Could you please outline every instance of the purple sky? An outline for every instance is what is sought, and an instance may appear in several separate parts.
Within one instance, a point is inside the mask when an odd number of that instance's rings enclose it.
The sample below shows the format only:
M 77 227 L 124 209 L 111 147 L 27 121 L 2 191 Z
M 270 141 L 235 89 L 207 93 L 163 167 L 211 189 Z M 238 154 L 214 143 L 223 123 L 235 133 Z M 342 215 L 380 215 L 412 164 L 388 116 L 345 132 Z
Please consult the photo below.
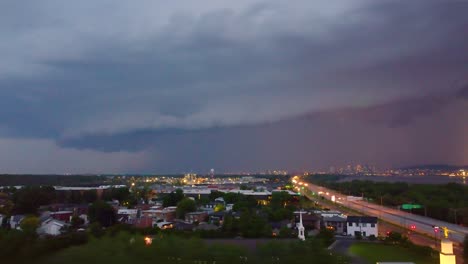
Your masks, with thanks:
M 371 164 L 380 167 L 394 167 L 429 163 L 468 164 L 468 15 L 468 2 L 429 0 L 356 0 L 352 1 L 330 0 L 265 1 L 255 0 L 221 1 L 148 1 L 87 0 L 71 2 L 54 0 L 32 1 L 0 1 L 0 173 L 31 173 L 208 172 L 211 167 L 218 172 L 275 169 L 321 169 L 353 163 Z

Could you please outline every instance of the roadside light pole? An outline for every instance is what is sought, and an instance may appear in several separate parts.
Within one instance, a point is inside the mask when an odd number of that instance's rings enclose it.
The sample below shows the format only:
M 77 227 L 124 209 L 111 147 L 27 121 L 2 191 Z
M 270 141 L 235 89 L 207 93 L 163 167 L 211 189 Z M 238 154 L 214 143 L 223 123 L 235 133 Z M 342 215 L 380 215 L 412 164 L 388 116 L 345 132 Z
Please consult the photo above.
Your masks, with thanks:
M 439 227 L 437 226 L 433 226 L 434 232 L 434 245 L 436 249 L 437 247 L 437 234 L 439 230 Z

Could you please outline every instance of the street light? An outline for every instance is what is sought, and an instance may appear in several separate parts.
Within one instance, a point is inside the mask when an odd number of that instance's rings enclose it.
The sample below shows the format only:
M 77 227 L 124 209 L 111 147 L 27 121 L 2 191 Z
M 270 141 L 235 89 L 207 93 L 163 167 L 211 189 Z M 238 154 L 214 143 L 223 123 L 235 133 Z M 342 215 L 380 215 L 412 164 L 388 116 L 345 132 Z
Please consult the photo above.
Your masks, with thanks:
M 439 227 L 437 226 L 433 226 L 434 232 L 434 243 L 436 248 L 437 246 L 437 237 L 436 239 L 437 234 L 439 231 Z

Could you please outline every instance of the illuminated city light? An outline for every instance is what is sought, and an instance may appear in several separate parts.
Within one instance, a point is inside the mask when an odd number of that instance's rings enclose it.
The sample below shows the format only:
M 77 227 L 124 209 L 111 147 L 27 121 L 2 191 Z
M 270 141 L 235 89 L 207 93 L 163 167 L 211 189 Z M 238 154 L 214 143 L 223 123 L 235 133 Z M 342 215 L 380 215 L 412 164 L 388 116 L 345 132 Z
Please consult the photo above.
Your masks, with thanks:
M 145 237 L 144 239 L 145 245 L 151 245 L 152 243 L 152 238 L 148 237 Z

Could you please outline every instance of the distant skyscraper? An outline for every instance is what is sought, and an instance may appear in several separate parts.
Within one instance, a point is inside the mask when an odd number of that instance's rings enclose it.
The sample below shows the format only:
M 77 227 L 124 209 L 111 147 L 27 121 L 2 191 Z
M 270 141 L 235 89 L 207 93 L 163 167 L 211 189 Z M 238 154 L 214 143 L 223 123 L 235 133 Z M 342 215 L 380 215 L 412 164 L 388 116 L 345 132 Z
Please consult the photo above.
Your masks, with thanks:
M 355 173 L 362 173 L 363 172 L 363 168 L 362 165 L 358 164 L 355 166 Z
M 214 178 L 215 172 L 215 171 L 216 170 L 212 169 L 211 168 L 210 173 L 211 178 Z

